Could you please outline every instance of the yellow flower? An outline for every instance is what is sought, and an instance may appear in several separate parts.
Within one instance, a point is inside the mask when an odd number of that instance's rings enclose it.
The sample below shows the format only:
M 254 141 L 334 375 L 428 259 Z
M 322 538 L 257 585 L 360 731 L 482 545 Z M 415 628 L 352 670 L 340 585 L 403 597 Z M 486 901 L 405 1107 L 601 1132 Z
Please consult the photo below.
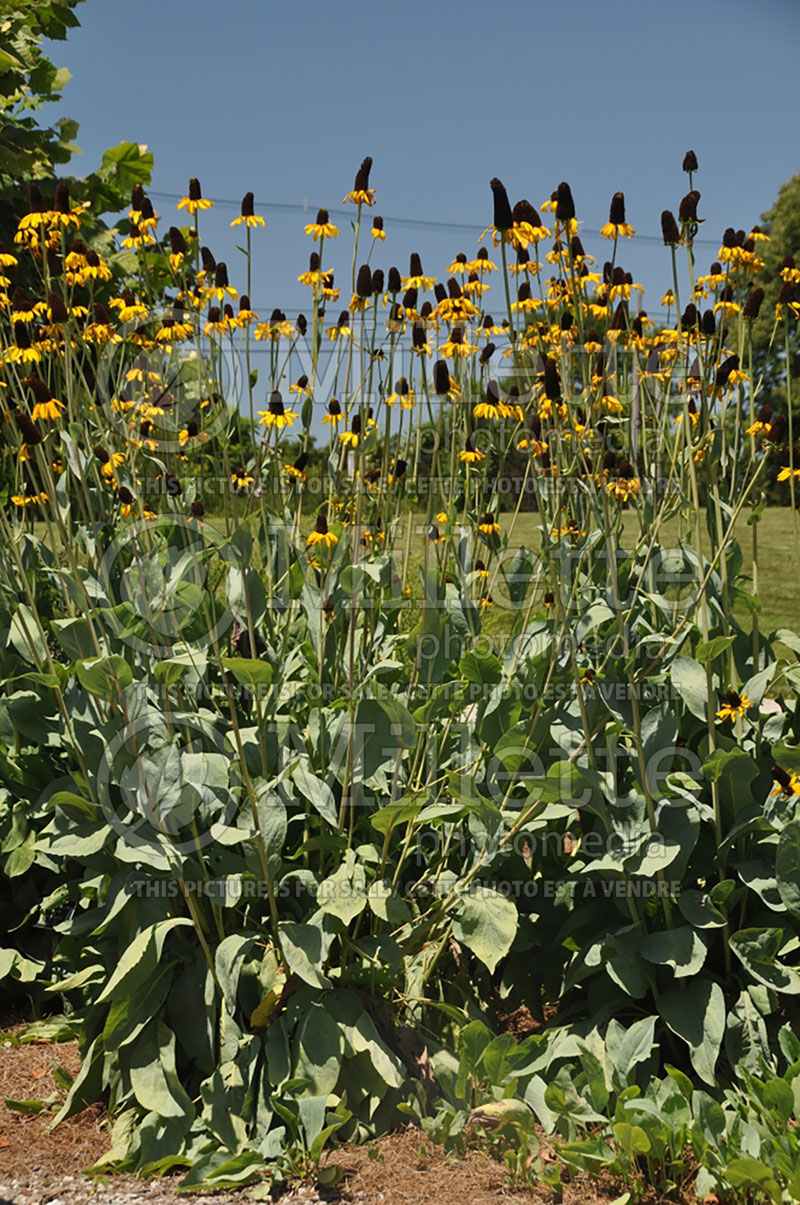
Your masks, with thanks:
M 321 241 L 327 238 L 333 238 L 338 237 L 339 233 L 338 228 L 330 222 L 328 210 L 322 207 L 318 212 L 315 222 L 306 225 L 305 229 L 305 233 L 312 236 L 314 241 Z
M 636 476 L 632 465 L 627 461 L 623 461 L 617 470 L 618 476 L 607 483 L 607 491 L 618 502 L 627 502 L 630 498 L 635 497 L 640 493 L 641 483 Z
M 237 468 L 231 475 L 231 482 L 237 492 L 241 492 L 254 483 L 254 477 L 242 468 Z
M 472 464 L 479 463 L 485 458 L 485 454 L 476 448 L 471 438 L 469 436 L 465 443 L 465 448 L 460 452 L 459 457 L 462 463 Z
M 263 217 L 254 214 L 254 196 L 253 192 L 247 192 L 244 197 L 241 204 L 241 214 L 230 223 L 232 228 L 244 223 L 249 228 L 265 226 L 265 221 Z
M 475 418 L 484 419 L 491 421 L 499 421 L 503 416 L 500 408 L 499 399 L 493 396 L 491 400 L 488 391 L 486 401 L 474 405 L 473 414 Z
M 178 210 L 185 209 L 193 216 L 200 210 L 205 210 L 213 207 L 214 202 L 210 200 L 203 198 L 199 182 L 196 178 L 191 178 L 189 184 L 189 188 L 188 195 L 182 197 L 177 206 Z
M 222 316 L 219 306 L 210 306 L 208 313 L 208 318 L 204 326 L 204 334 L 208 335 L 213 333 L 224 334 L 229 330 L 230 325 L 227 317 Z
M 717 717 L 722 720 L 731 719 L 732 721 L 744 716 L 747 710 L 754 705 L 746 694 L 740 694 L 733 690 L 726 692 L 726 701 L 722 708 L 716 713 Z
M 48 495 L 43 492 L 40 493 L 31 493 L 12 495 L 11 500 L 14 505 L 18 507 L 26 507 L 32 505 L 37 505 L 48 501 Z
M 373 206 L 375 199 L 375 190 L 369 188 L 369 177 L 372 164 L 372 158 L 368 156 L 363 161 L 356 175 L 353 190 L 344 197 L 343 204 L 348 202 L 359 205 Z
M 293 465 L 284 465 L 284 472 L 288 480 L 294 480 L 297 484 L 308 482 L 308 477 L 304 470 L 308 459 L 307 453 L 303 452 L 295 461 Z
M 497 271 L 497 266 L 489 260 L 488 251 L 482 247 L 478 251 L 476 260 L 469 261 L 463 266 L 468 274 L 476 273 L 480 275 L 492 272 Z
M 424 275 L 420 257 L 418 253 L 412 253 L 410 257 L 410 266 L 409 275 L 401 278 L 402 284 L 405 289 L 415 289 L 419 291 L 433 288 L 435 281 L 435 277 L 428 276 Z
M 610 207 L 609 220 L 600 230 L 601 237 L 615 241 L 618 237 L 633 237 L 635 230 L 625 221 L 625 208 L 624 195 L 621 191 L 613 195 Z
M 118 316 L 121 322 L 127 322 L 137 318 L 146 318 L 148 314 L 147 307 L 140 302 L 137 302 L 132 293 L 126 289 L 120 298 L 115 298 L 110 300 L 109 305 L 113 308 L 118 310 Z
M 496 522 L 493 513 L 487 512 L 478 526 L 478 530 L 485 535 L 489 536 L 499 534 L 501 529 L 500 524 Z
M 444 358 L 451 358 L 466 357 L 472 354 L 477 350 L 476 346 L 464 341 L 464 335 L 463 328 L 457 326 L 452 329 L 447 340 L 438 350 Z
M 64 408 L 63 404 L 54 397 L 45 402 L 37 402 L 34 406 L 32 414 L 33 421 L 46 420 L 57 420 Z
M 286 411 L 279 391 L 274 391 L 271 396 L 267 411 L 258 411 L 260 426 L 275 427 L 279 430 L 285 427 L 291 427 L 298 416 L 293 410 Z
M 791 771 L 789 772 L 774 764 L 771 768 L 771 772 L 776 784 L 771 794 L 782 794 L 786 796 L 800 796 L 800 775 Z
M 155 245 L 156 241 L 154 236 L 141 228 L 135 221 L 129 221 L 129 233 L 127 237 L 121 240 L 121 247 L 128 249 L 139 249 L 146 246 Z
M 371 230 L 371 235 L 374 240 L 378 240 L 385 241 L 386 235 L 383 224 L 383 218 L 377 215 L 373 220 L 373 224 Z
M 391 406 L 399 401 L 404 408 L 410 410 L 414 408 L 415 400 L 415 393 L 409 386 L 407 379 L 402 377 L 397 380 L 394 390 L 386 397 L 386 405 Z
M 329 531 L 326 518 L 323 514 L 319 514 L 316 520 L 315 529 L 308 535 L 307 542 L 307 546 L 317 546 L 324 545 L 328 550 L 338 542 L 338 538 L 334 533 Z
M 446 512 L 443 511 L 436 514 L 435 518 L 437 523 L 446 524 L 448 516 Z
M 604 394 L 595 404 L 595 409 L 601 409 L 610 414 L 619 414 L 623 412 L 623 405 L 615 396 Z

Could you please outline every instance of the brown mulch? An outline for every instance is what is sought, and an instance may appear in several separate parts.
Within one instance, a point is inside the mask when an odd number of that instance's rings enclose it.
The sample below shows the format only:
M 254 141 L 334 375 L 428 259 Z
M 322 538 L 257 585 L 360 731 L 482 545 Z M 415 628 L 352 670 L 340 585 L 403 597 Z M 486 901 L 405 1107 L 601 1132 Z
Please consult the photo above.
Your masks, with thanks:
M 10 1174 L 48 1172 L 56 1169 L 62 1174 L 76 1175 L 99 1158 L 110 1145 L 106 1131 L 102 1126 L 104 1112 L 100 1106 L 93 1106 L 78 1117 L 68 1120 L 51 1133 L 48 1129 L 54 1115 L 48 1108 L 36 1115 L 21 1114 L 6 1107 L 5 1100 L 45 1100 L 57 1091 L 59 1103 L 65 1096 L 53 1076 L 53 1069 L 61 1068 L 74 1078 L 80 1069 L 81 1062 L 76 1042 L 6 1045 L 0 1034 L 0 1183 Z
M 359 1205 L 513 1205 L 553 1205 L 557 1198 L 545 1187 L 531 1190 L 510 1187 L 507 1168 L 480 1150 L 469 1150 L 462 1157 L 446 1152 L 442 1147 L 431 1144 L 419 1130 L 409 1127 L 364 1146 L 339 1150 L 331 1155 L 331 1161 L 338 1163 L 345 1169 L 345 1180 L 339 1189 L 341 1201 Z M 606 1205 L 620 1195 L 620 1188 L 614 1187 L 607 1192 L 583 1180 L 580 1184 L 565 1185 L 561 1199 L 565 1205 Z
M 75 1077 L 80 1065 L 77 1042 L 10 1044 L 8 1032 L 0 1034 L 0 1205 L 174 1205 L 187 1198 L 174 1192 L 181 1176 L 145 1182 L 131 1175 L 105 1176 L 98 1180 L 80 1175 L 84 1169 L 99 1159 L 109 1147 L 108 1127 L 102 1106 L 98 1105 L 50 1130 L 53 1113 L 48 1109 L 36 1115 L 24 1115 L 6 1108 L 5 1099 L 44 1100 L 57 1091 L 59 1103 L 64 1095 L 52 1074 L 59 1067 Z M 364 1146 L 339 1148 L 327 1160 L 343 1167 L 345 1176 L 337 1189 L 323 1190 L 308 1186 L 296 1187 L 278 1198 L 282 1205 L 317 1205 L 339 1203 L 350 1205 L 470 1205 L 552 1205 L 554 1197 L 547 1188 L 531 1191 L 509 1188 L 507 1169 L 480 1150 L 471 1150 L 459 1158 L 430 1143 L 419 1130 L 409 1127 Z M 605 1205 L 620 1193 L 613 1185 L 608 1191 L 584 1181 L 564 1187 L 563 1205 Z M 247 1190 L 191 1196 L 192 1205 L 245 1205 L 250 1196 Z

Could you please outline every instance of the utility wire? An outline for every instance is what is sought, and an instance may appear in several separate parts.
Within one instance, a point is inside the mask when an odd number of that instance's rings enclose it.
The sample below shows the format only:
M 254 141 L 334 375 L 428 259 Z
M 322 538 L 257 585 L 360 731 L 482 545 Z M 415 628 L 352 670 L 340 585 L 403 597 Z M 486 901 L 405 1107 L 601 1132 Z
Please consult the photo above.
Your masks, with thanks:
M 467 223 L 441 222 L 432 220 L 397 217 L 384 217 L 384 223 L 401 228 L 425 230 L 431 232 L 443 232 L 456 231 L 473 236 L 481 233 L 484 227 Z M 294 203 L 260 202 L 253 207 L 255 211 L 262 214 L 271 213 L 314 215 L 320 206 Z M 181 198 L 178 194 L 152 191 L 148 193 L 153 200 L 178 202 Z M 641 243 L 663 246 L 663 239 L 658 235 L 636 234 L 636 238 Z M 240 209 L 240 202 L 232 199 L 208 197 L 216 205 Z M 352 211 L 326 206 L 329 214 L 340 218 L 352 219 Z M 720 242 L 708 239 L 695 239 L 693 245 L 697 246 L 718 248 Z M 583 227 L 580 232 L 582 237 L 601 238 L 600 231 Z

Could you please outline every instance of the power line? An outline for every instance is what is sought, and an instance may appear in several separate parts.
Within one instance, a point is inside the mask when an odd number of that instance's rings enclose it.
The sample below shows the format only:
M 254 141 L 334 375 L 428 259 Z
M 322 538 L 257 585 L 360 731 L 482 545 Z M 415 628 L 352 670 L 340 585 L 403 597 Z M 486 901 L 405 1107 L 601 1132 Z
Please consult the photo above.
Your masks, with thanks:
M 480 235 L 485 228 L 476 224 L 461 223 L 398 217 L 384 217 L 384 222 L 400 228 L 417 229 L 441 233 L 455 231 L 473 236 Z M 256 212 L 262 214 L 268 213 L 314 215 L 320 207 L 308 204 L 269 202 L 261 202 L 253 206 Z M 636 238 L 641 243 L 663 246 L 663 239 L 658 235 L 636 234 Z M 151 199 L 176 202 L 182 198 L 177 194 L 153 191 L 149 194 Z M 228 198 L 207 197 L 216 205 L 238 209 L 241 202 Z M 341 218 L 348 219 L 352 218 L 352 211 L 325 206 L 329 214 Z M 602 238 L 600 231 L 582 227 L 580 233 L 582 237 L 593 238 Z M 718 247 L 719 243 L 709 239 L 694 239 L 694 246 Z

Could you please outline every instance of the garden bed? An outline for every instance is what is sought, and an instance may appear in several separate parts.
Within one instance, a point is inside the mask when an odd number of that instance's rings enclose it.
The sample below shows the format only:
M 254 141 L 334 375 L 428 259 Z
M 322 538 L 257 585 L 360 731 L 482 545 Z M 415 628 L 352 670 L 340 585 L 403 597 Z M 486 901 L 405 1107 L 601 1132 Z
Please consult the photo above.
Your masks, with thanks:
M 81 1173 L 108 1150 L 105 1110 L 98 1104 L 50 1131 L 51 1111 L 26 1116 L 6 1107 L 5 1100 L 45 1099 L 53 1093 L 63 1096 L 53 1072 L 60 1068 L 75 1076 L 81 1064 L 76 1042 L 9 1045 L 0 1041 L 0 1202 L 11 1201 L 18 1205 L 86 1205 L 90 1202 L 130 1205 L 172 1205 L 188 1195 L 176 1191 L 180 1175 L 146 1181 L 131 1175 L 91 1178 Z M 506 1169 L 481 1150 L 471 1150 L 461 1159 L 428 1142 L 421 1133 L 410 1126 L 364 1147 L 343 1147 L 329 1157 L 344 1168 L 345 1178 L 338 1188 L 323 1191 L 309 1185 L 292 1187 L 274 1199 L 285 1205 L 313 1205 L 317 1202 L 347 1202 L 353 1205 L 426 1205 L 433 1200 L 439 1205 L 476 1205 L 554 1202 L 552 1192 L 509 1188 Z M 580 1201 L 586 1205 L 616 1200 L 620 1186 L 597 1187 L 582 1179 L 567 1187 L 562 1197 L 565 1205 Z M 215 1205 L 251 1200 L 254 1195 L 252 1188 L 233 1192 L 190 1195 L 195 1205 L 214 1200 Z

